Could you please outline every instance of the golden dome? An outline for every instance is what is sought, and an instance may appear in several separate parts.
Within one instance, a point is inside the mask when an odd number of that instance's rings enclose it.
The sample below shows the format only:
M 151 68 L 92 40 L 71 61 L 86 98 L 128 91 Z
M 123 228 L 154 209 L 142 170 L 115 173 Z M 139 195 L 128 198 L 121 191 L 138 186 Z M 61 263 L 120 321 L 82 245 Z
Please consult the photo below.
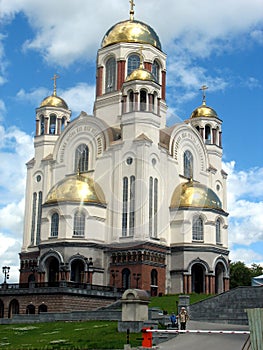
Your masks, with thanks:
M 103 192 L 100 187 L 92 178 L 77 174 L 78 175 L 71 175 L 60 181 L 54 186 L 52 187 L 47 196 L 46 202 L 47 204 L 61 202 L 65 201 L 83 203 L 88 203 L 105 204 L 105 198 Z
M 190 180 L 189 182 L 182 184 L 178 185 L 174 191 L 171 202 L 171 208 L 187 208 L 191 207 L 196 208 L 201 208 L 222 210 L 222 204 L 220 200 L 214 191 L 206 186 L 202 184 Z
M 161 50 L 161 44 L 158 36 L 152 28 L 148 25 L 142 22 L 135 20 L 129 20 L 120 22 L 114 25 L 108 30 L 103 39 L 101 46 L 102 48 L 113 44 L 122 42 L 135 43 L 149 44 Z
M 210 107 L 205 104 L 205 102 L 202 102 L 204 103 L 193 111 L 190 118 L 207 117 L 218 118 L 216 111 Z
M 41 102 L 40 107 L 54 107 L 68 109 L 68 107 L 66 103 L 63 99 L 59 97 L 54 94 L 52 95 L 47 97 Z
M 152 73 L 149 71 L 141 67 L 136 69 L 126 78 L 126 82 L 129 81 L 137 80 L 150 81 L 156 82 L 156 81 Z

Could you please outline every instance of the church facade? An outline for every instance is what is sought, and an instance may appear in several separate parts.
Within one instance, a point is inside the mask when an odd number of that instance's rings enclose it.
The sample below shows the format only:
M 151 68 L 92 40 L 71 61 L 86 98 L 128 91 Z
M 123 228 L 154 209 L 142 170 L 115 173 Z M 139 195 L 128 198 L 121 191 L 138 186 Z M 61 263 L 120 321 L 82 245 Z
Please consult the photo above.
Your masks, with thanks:
M 132 4 L 129 19 L 116 24 L 108 30 L 97 53 L 96 94 L 93 116 L 83 112 L 73 120 L 67 103 L 57 95 L 55 76 L 53 94 L 45 98 L 36 110 L 36 129 L 34 141 L 35 155 L 27 164 L 26 201 L 23 244 L 20 254 L 20 283 L 50 283 L 64 281 L 121 288 L 141 288 L 155 295 L 170 293 L 219 293 L 229 289 L 228 215 L 226 205 L 226 174 L 222 168 L 222 121 L 214 110 L 206 104 L 205 93 L 202 102 L 184 122 L 167 127 L 166 82 L 166 57 L 157 34 L 148 24 L 135 20 Z

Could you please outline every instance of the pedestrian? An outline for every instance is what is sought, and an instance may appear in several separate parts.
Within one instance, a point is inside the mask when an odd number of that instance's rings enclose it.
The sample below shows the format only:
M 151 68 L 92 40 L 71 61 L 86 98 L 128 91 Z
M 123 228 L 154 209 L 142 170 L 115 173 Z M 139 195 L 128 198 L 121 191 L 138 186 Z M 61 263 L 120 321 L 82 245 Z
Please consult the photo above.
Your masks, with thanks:
M 189 319 L 189 317 L 186 309 L 184 308 L 186 307 L 182 307 L 180 312 L 178 316 L 178 317 L 180 324 L 180 328 L 181 330 L 185 330 L 186 328 L 186 324 Z
M 176 326 L 177 320 L 177 316 L 176 318 L 174 311 L 170 317 L 171 325 L 172 328 L 175 328 Z

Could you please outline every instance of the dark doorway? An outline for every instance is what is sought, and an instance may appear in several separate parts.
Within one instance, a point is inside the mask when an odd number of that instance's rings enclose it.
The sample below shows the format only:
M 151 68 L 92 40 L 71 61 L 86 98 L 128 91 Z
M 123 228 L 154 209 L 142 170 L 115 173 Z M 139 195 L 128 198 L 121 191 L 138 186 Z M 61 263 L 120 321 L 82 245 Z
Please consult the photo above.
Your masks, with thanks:
M 84 264 L 82 260 L 75 259 L 71 264 L 71 281 L 78 283 L 83 283 L 84 281 Z
M 59 271 L 59 263 L 57 259 L 53 257 L 52 257 L 48 259 L 47 264 L 47 270 L 48 274 L 47 279 L 49 283 L 53 283 L 58 281 Z
M 14 299 L 10 302 L 8 312 L 8 318 L 13 318 L 11 317 L 15 314 L 19 314 L 19 304 L 17 300 L 15 299 Z
M 200 293 L 204 293 L 205 277 L 204 271 L 204 267 L 200 264 L 194 264 L 192 268 L 192 292 L 200 294 Z

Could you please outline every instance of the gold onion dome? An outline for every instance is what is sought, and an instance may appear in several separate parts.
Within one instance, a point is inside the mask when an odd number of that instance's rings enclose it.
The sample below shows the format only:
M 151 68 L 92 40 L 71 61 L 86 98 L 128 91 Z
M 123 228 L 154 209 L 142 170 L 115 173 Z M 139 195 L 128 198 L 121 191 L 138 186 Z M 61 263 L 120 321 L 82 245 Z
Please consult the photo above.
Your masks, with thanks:
M 206 186 L 202 184 L 190 180 L 189 182 L 178 185 L 174 191 L 171 202 L 171 208 L 200 208 L 222 210 L 222 204 L 220 200 L 214 191 Z
M 111 27 L 104 36 L 101 46 L 102 48 L 110 45 L 122 42 L 135 43 L 149 44 L 161 50 L 161 44 L 158 36 L 154 30 L 148 25 L 140 21 L 131 19 L 129 20 L 123 21 L 116 24 Z
M 59 97 L 54 94 L 51 94 L 53 95 L 47 97 L 41 102 L 40 107 L 52 107 L 68 109 L 68 105 L 67 104 L 63 99 Z
M 126 78 L 126 82 L 136 80 L 151 81 L 156 82 L 156 81 L 152 73 L 149 71 L 141 67 L 136 69 Z
M 217 114 L 215 110 L 208 106 L 207 106 L 205 102 L 203 102 L 203 104 L 194 110 L 191 115 L 191 118 L 205 117 L 218 118 Z
M 69 176 L 67 178 L 60 181 L 54 186 L 52 187 L 47 196 L 46 204 L 48 204 L 67 201 L 67 202 L 90 203 L 105 205 L 105 198 L 102 190 L 98 184 L 90 177 L 83 176 L 83 175 L 78 174 Z

